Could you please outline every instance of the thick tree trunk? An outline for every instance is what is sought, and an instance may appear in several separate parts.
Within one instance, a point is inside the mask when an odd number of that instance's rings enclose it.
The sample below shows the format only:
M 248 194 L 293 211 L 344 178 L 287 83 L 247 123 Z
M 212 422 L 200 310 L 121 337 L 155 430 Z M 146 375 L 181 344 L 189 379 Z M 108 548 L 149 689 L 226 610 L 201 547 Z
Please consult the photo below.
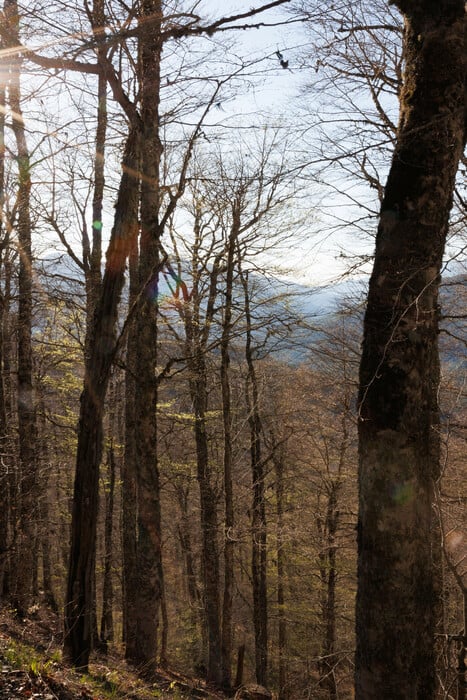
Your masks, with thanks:
M 96 381 L 96 374 L 87 370 L 85 378 L 86 383 L 81 396 L 80 415 L 78 430 L 78 447 L 73 498 L 72 521 L 72 534 L 65 608 L 65 630 L 64 655 L 74 666 L 87 670 L 93 640 L 92 625 L 94 606 L 94 575 L 98 498 L 99 470 L 102 447 L 102 416 L 105 387 Z
M 160 491 L 156 449 L 157 443 L 156 421 L 157 401 L 157 383 L 155 375 L 155 352 L 156 339 L 154 302 L 150 299 L 145 299 L 139 312 L 137 337 L 138 343 L 135 383 L 135 433 L 137 468 L 137 588 L 135 604 L 136 628 L 135 655 L 131 660 L 149 675 L 156 669 L 157 643 L 157 632 L 161 599 L 160 563 L 161 551 L 160 528 Z M 141 255 L 154 260 L 153 256 L 142 250 Z M 147 266 L 143 264 L 143 270 L 148 270 Z
M 405 15 L 405 48 L 406 64 L 397 143 L 381 209 L 373 273 L 370 281 L 360 373 L 359 553 L 357 610 L 356 695 L 357 700 L 429 699 L 435 697 L 434 616 L 436 601 L 433 568 L 433 483 L 439 474 L 438 391 L 439 367 L 437 343 L 438 327 L 438 285 L 456 172 L 464 138 L 465 45 L 464 34 L 464 4 L 462 0 L 428 1 L 400 0 L 396 3 Z
M 8 444 L 8 428 L 4 379 L 5 351 L 4 335 L 5 319 L 9 313 L 9 308 L 7 270 L 5 266 L 5 261 L 9 253 L 9 230 L 4 226 L 5 178 L 5 126 L 6 100 L 5 87 L 0 84 L 0 272 L 3 283 L 0 293 L 0 453 L 1 457 L 0 466 L 0 601 L 3 600 L 6 578 L 9 545 L 10 491 Z
M 4 517 L 2 528 L 4 533 L 2 557 L 0 561 L 2 586 L 0 592 L 2 599 L 8 599 L 10 592 L 12 568 L 12 544 L 16 530 L 16 470 L 12 467 L 14 456 L 14 439 L 9 428 L 13 404 L 11 374 L 11 367 L 12 345 L 10 328 L 11 318 L 10 310 L 12 295 L 12 266 L 8 244 L 8 239 L 6 239 L 2 263 L 3 267 L 2 274 L 4 282 L 1 315 L 0 319 L 1 349 L 1 357 L 2 405 L 4 428 L 1 448 L 4 456 L 2 460 L 2 504 L 5 508 Z
M 84 387 L 81 397 L 73 503 L 71 544 L 65 607 L 65 629 L 64 652 L 69 661 L 79 668 L 87 669 L 92 645 L 92 626 L 94 591 L 94 571 L 99 483 L 99 469 L 102 453 L 103 421 L 104 402 L 115 348 L 115 334 L 119 302 L 124 282 L 125 265 L 133 237 L 137 234 L 137 223 L 133 217 L 135 207 L 133 202 L 138 196 L 138 179 L 136 175 L 139 161 L 139 145 L 138 134 L 132 130 L 127 141 L 123 163 L 123 171 L 117 199 L 114 225 L 110 240 L 100 298 L 94 315 L 91 354 L 85 365 Z
M 30 202 L 31 181 L 29 153 L 24 122 L 21 109 L 21 94 L 20 79 L 22 58 L 18 57 L 11 60 L 11 71 L 8 90 L 10 108 L 13 116 L 12 127 L 16 140 L 18 170 L 17 227 L 19 258 L 18 299 L 18 336 L 17 345 L 18 363 L 17 367 L 18 385 L 17 398 L 19 457 L 19 524 L 15 564 L 15 575 L 13 601 L 20 616 L 25 615 L 33 599 L 34 548 L 30 546 L 36 536 L 37 512 L 37 461 L 35 449 L 36 435 L 36 421 L 32 358 L 32 295 L 33 287 Z M 7 22 L 10 47 L 19 44 L 19 12 L 16 0 L 5 0 L 5 18 Z
M 139 268 L 139 282 L 142 292 L 136 318 L 137 345 L 135 375 L 135 443 L 137 466 L 137 560 L 136 641 L 133 661 L 149 675 L 156 669 L 157 633 L 161 600 L 161 570 L 160 493 L 157 448 L 157 322 L 160 238 L 162 233 L 160 216 L 161 204 L 160 181 L 160 168 L 162 149 L 159 130 L 160 77 L 162 5 L 160 0 L 143 0 L 140 19 L 141 33 L 141 52 L 142 136 L 144 147 L 142 154 L 141 225 Z
M 15 529 L 13 501 L 16 490 L 13 483 L 14 470 L 12 466 L 12 440 L 9 427 L 12 406 L 11 383 L 11 344 L 10 321 L 11 287 L 12 272 L 10 240 L 11 224 L 6 218 L 4 209 L 5 203 L 5 145 L 6 109 L 6 93 L 5 86 L 0 86 L 0 234 L 1 238 L 0 249 L 0 261 L 3 286 L 0 299 L 0 450 L 2 456 L 0 470 L 0 542 L 2 543 L 0 557 L 0 600 L 6 599 L 9 594 L 11 579 L 11 551 L 12 535 Z M 4 48 L 4 41 L 2 36 L 0 48 Z

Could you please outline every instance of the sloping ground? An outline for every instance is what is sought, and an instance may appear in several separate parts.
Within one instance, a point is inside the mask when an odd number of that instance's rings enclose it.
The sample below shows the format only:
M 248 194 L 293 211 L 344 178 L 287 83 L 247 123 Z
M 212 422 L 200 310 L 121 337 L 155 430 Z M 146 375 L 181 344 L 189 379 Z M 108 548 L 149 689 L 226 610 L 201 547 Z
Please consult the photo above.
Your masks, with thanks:
M 95 656 L 88 675 L 81 675 L 61 662 L 61 624 L 59 619 L 44 609 L 37 609 L 28 620 L 18 620 L 10 611 L 3 609 L 0 613 L 0 700 L 24 700 L 28 698 L 39 700 L 183 700 L 190 698 L 206 698 L 212 700 L 219 700 L 225 696 L 208 689 L 203 681 L 186 677 L 169 671 L 160 671 L 152 684 L 144 683 L 118 654 Z

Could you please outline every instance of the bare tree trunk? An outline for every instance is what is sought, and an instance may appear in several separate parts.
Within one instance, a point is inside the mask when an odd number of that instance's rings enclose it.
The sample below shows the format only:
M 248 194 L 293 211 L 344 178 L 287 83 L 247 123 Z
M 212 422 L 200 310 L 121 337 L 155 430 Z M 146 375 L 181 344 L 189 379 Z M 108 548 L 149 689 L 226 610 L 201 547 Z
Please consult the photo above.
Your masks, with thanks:
M 33 383 L 32 352 L 32 295 L 33 287 L 30 200 L 31 182 L 29 153 L 21 107 L 21 94 L 20 79 L 22 59 L 14 56 L 10 63 L 9 103 L 13 117 L 12 128 L 16 139 L 18 171 L 18 185 L 17 206 L 18 210 L 17 227 L 19 258 L 18 301 L 18 389 L 17 400 L 18 422 L 20 494 L 18 539 L 15 557 L 15 575 L 13 602 L 20 616 L 25 615 L 33 599 L 34 550 L 30 543 L 35 540 L 38 511 L 37 492 L 37 460 L 35 450 L 36 430 L 35 401 Z M 5 0 L 4 11 L 10 46 L 19 45 L 19 10 L 16 0 Z
M 98 74 L 97 97 L 97 122 L 95 138 L 94 178 L 93 187 L 92 214 L 92 237 L 91 242 L 85 228 L 82 233 L 83 241 L 83 265 L 85 277 L 86 293 L 86 315 L 87 319 L 85 345 L 85 352 L 86 358 L 90 356 L 91 348 L 94 311 L 98 300 L 102 278 L 101 270 L 102 260 L 102 230 L 103 226 L 102 217 L 105 181 L 105 150 L 107 130 L 107 80 L 103 70 Z M 105 60 L 107 50 L 102 40 L 102 29 L 105 25 L 105 12 L 103 0 L 95 0 L 91 11 L 88 11 L 89 18 L 98 47 L 97 52 L 99 65 Z
M 139 267 L 139 283 L 142 294 L 137 310 L 136 324 L 137 344 L 135 371 L 135 441 L 137 468 L 137 567 L 138 577 L 136 607 L 136 641 L 133 662 L 149 675 L 155 670 L 158 644 L 157 637 L 161 599 L 161 572 L 160 493 L 157 446 L 157 322 L 160 237 L 162 232 L 160 218 L 161 201 L 160 194 L 160 166 L 162 151 L 159 130 L 160 77 L 162 5 L 160 0 L 143 0 L 140 19 L 141 33 L 141 88 L 142 102 L 141 113 L 143 149 L 142 155 L 141 214 L 141 229 Z
M 0 448 L 2 457 L 0 463 L 1 484 L 0 513 L 0 540 L 3 544 L 0 556 L 0 600 L 7 599 L 10 593 L 11 577 L 11 549 L 12 539 L 15 531 L 13 509 L 14 495 L 17 491 L 13 488 L 14 470 L 12 466 L 12 441 L 9 426 L 12 405 L 11 386 L 11 344 L 10 321 L 11 283 L 12 268 L 11 261 L 11 224 L 5 218 L 5 138 L 6 116 L 6 94 L 5 87 L 1 85 L 0 90 L 0 232 L 1 236 L 0 259 L 3 287 L 0 303 Z M 4 43 L 2 36 L 0 45 L 3 49 Z
M 157 653 L 157 632 L 161 599 L 160 562 L 161 555 L 159 477 L 157 464 L 156 439 L 157 384 L 155 374 L 155 353 L 156 337 L 154 309 L 150 299 L 142 302 L 146 313 L 140 310 L 137 336 L 138 342 L 135 384 L 135 434 L 137 466 L 137 584 L 135 606 L 136 634 L 135 655 L 130 659 L 150 675 L 155 670 Z M 140 265 L 140 270 L 148 271 L 147 264 Z M 147 251 L 142 251 L 141 255 L 147 257 Z
M 10 539 L 10 530 L 9 526 L 10 512 L 10 486 L 7 449 L 8 449 L 6 415 L 4 409 L 3 397 L 0 397 L 0 601 L 3 601 L 7 572 L 7 568 Z M 2 349 L 0 345 L 0 368 L 2 363 L 1 355 Z
M 92 243 L 88 263 L 85 267 L 87 273 L 88 320 L 91 328 L 97 295 L 102 279 L 101 275 L 102 255 L 102 233 L 103 223 L 102 218 L 105 182 L 105 150 L 107 131 L 107 82 L 105 74 L 102 70 L 98 76 L 97 99 L 97 123 L 95 141 L 94 182 L 92 208 Z M 91 18 L 93 28 L 98 44 L 98 61 L 101 66 L 107 52 L 105 42 L 99 42 L 106 24 L 104 0 L 94 0 Z
M 3 455 L 2 464 L 2 505 L 6 506 L 3 515 L 5 519 L 2 528 L 5 536 L 1 561 L 1 580 L 2 586 L 0 593 L 3 599 L 8 599 L 11 590 L 12 566 L 12 546 L 16 533 L 16 502 L 17 498 L 16 477 L 16 471 L 13 467 L 14 454 L 14 443 L 9 426 L 9 419 L 11 419 L 13 402 L 12 398 L 11 363 L 12 348 L 10 328 L 11 285 L 12 277 L 12 265 L 7 233 L 5 237 L 5 244 L 2 257 L 3 277 L 4 283 L 0 318 L 1 350 L 2 416 L 3 426 L 3 438 L 1 447 Z
M 338 694 L 335 669 L 337 661 L 336 652 L 336 590 L 338 574 L 337 563 L 337 535 L 340 522 L 339 499 L 343 474 L 347 458 L 347 452 L 349 441 L 348 417 L 350 410 L 349 382 L 347 374 L 347 363 L 344 356 L 343 363 L 343 385 L 344 395 L 342 400 L 341 433 L 337 465 L 327 456 L 326 463 L 326 473 L 323 477 L 326 497 L 326 510 L 324 519 L 318 518 L 317 524 L 320 537 L 320 551 L 319 556 L 321 584 L 321 616 L 323 628 L 322 655 L 319 665 L 320 683 L 328 692 L 330 700 L 337 700 Z
M 439 474 L 439 414 L 437 395 L 439 378 L 438 339 L 438 285 L 456 172 L 464 141 L 465 49 L 465 10 L 463 0 L 442 0 L 436 3 L 408 0 L 395 1 L 405 16 L 405 51 L 406 63 L 397 142 L 381 209 L 374 264 L 368 296 L 360 374 L 359 550 L 357 611 L 356 698 L 360 700 L 401 698 L 427 700 L 435 697 L 434 617 L 437 604 L 433 568 L 433 485 Z
M 200 239 L 199 222 L 196 218 L 192 263 L 193 286 L 190 303 L 184 305 L 183 319 L 185 324 L 186 346 L 185 350 L 190 374 L 189 387 L 194 413 L 194 431 L 196 450 L 197 474 L 200 496 L 201 553 L 203 584 L 203 600 L 208 640 L 207 679 L 218 687 L 222 686 L 222 640 L 220 598 L 220 580 L 218 542 L 218 525 L 217 496 L 213 481 L 212 467 L 209 458 L 207 424 L 208 398 L 208 376 L 206 364 L 206 352 L 218 289 L 217 288 L 220 258 L 216 259 L 211 270 L 208 296 L 203 320 L 201 320 L 201 302 L 198 286 L 199 279 L 198 262 Z
M 53 579 L 52 572 L 53 570 L 51 552 L 50 529 L 49 495 L 48 491 L 50 472 L 50 457 L 45 435 L 46 426 L 45 409 L 42 393 L 39 393 L 38 400 L 38 431 L 39 435 L 38 444 L 38 458 L 41 464 L 39 496 L 39 541 L 42 554 L 42 571 L 43 577 L 42 584 L 44 595 L 44 599 L 46 603 L 54 613 L 58 614 L 58 606 L 53 588 Z
M 9 520 L 10 516 L 10 491 L 8 445 L 8 429 L 4 377 L 5 353 L 4 334 L 5 318 L 9 312 L 7 269 L 4 264 L 9 252 L 9 232 L 4 225 L 5 177 L 5 126 L 6 100 L 5 87 L 0 84 L 0 269 L 1 275 L 4 280 L 4 288 L 0 290 L 0 544 L 0 602 L 4 598 L 10 536 Z
M 224 540 L 224 588 L 222 614 L 222 657 L 223 685 L 227 690 L 231 686 L 232 645 L 233 641 L 232 618 L 234 571 L 234 540 L 233 536 L 234 520 L 233 490 L 232 479 L 232 462 L 231 397 L 229 371 L 230 359 L 229 350 L 232 321 L 232 311 L 234 256 L 239 226 L 239 210 L 234 208 L 234 216 L 227 248 L 224 315 L 221 340 L 221 366 L 220 370 L 221 378 L 222 405 L 224 440 L 224 487 L 225 509 Z
M 287 700 L 288 696 L 287 689 L 287 664 L 286 660 L 287 642 L 287 623 L 285 613 L 285 564 L 284 541 L 283 531 L 284 525 L 283 519 L 284 509 L 284 476 L 285 468 L 283 450 L 281 445 L 278 451 L 276 449 L 273 454 L 273 460 L 275 469 L 276 489 L 277 517 L 277 594 L 278 616 L 278 700 Z
M 463 633 L 462 638 L 460 641 L 460 647 L 458 657 L 458 676 L 457 680 L 458 694 L 458 700 L 467 700 L 467 591 L 464 587 L 463 594 Z
M 126 354 L 125 391 L 125 439 L 124 456 L 122 470 L 122 538 L 123 560 L 123 638 L 125 645 L 125 657 L 131 660 L 136 655 L 136 609 L 137 571 L 136 549 L 137 545 L 137 524 L 136 457 L 135 434 L 135 387 L 137 336 L 134 326 L 136 321 L 134 317 L 129 320 Z M 129 258 L 129 309 L 135 304 L 139 289 L 138 274 L 138 242 L 135 236 Z M 134 220 L 138 219 L 138 202 L 135 200 Z
M 195 561 L 192 547 L 191 532 L 191 525 L 188 510 L 188 497 L 189 493 L 188 488 L 180 485 L 177 489 L 177 496 L 181 514 L 181 521 L 178 530 L 179 539 L 182 553 L 184 559 L 187 582 L 187 587 L 190 610 L 191 625 L 192 629 L 191 635 L 193 640 L 193 653 L 192 657 L 195 665 L 195 668 L 207 658 L 208 648 L 206 629 L 206 622 L 202 605 L 202 599 L 199 588 L 195 568 Z M 201 640 L 201 648 L 199 645 L 197 632 L 198 626 L 200 630 Z
M 133 202 L 138 196 L 139 135 L 132 129 L 127 140 L 123 162 L 123 171 L 117 199 L 114 224 L 107 254 L 106 266 L 100 296 L 94 316 L 91 350 L 91 355 L 85 365 L 84 389 L 81 396 L 72 519 L 72 534 L 65 608 L 65 629 L 64 652 L 69 661 L 79 668 L 87 669 L 92 645 L 92 624 L 94 595 L 94 574 L 99 482 L 99 469 L 102 453 L 103 423 L 104 402 L 115 349 L 115 337 L 118 307 L 124 282 L 125 265 L 132 240 L 137 233 L 137 223 L 133 217 L 135 207 Z
M 109 473 L 109 477 L 108 484 L 105 489 L 105 514 L 104 537 L 104 562 L 103 585 L 103 599 L 100 632 L 100 641 L 106 651 L 108 642 L 113 640 L 114 633 L 113 618 L 113 587 L 112 574 L 113 552 L 113 521 L 116 471 L 115 456 L 112 438 L 107 454 L 107 462 Z
M 207 408 L 207 375 L 205 363 L 204 351 L 198 347 L 196 351 L 193 367 L 196 373 L 196 379 L 190 381 L 191 393 L 195 415 L 195 436 L 197 459 L 197 474 L 200 491 L 202 542 L 202 555 L 204 606 L 206 615 L 208 634 L 208 680 L 218 686 L 222 684 L 222 650 L 220 616 L 220 582 L 218 544 L 218 531 L 217 498 L 213 487 L 209 461 L 208 449 L 206 416 Z
M 86 313 L 85 362 L 90 358 L 92 351 L 91 345 L 94 341 L 93 334 L 93 326 L 94 316 L 101 289 L 102 277 L 102 230 L 103 226 L 102 217 L 105 181 L 105 149 L 107 130 L 107 80 L 103 70 L 98 74 L 97 97 L 97 121 L 95 139 L 94 173 L 92 211 L 92 239 L 89 243 L 86 220 L 83 229 L 83 262 L 86 291 Z M 105 24 L 105 10 L 103 0 L 94 0 L 92 10 L 88 11 L 88 15 L 98 47 L 97 52 L 98 61 L 101 66 L 107 53 L 105 43 L 101 41 Z M 92 645 L 104 651 L 106 647 L 99 636 L 97 614 L 96 584 L 93 588 L 94 594 L 92 621 Z M 94 581 L 96 581 L 96 572 L 93 573 Z
M 44 596 L 46 603 L 54 613 L 58 614 L 59 609 L 53 588 L 52 572 L 53 568 L 51 558 L 51 548 L 47 531 L 43 531 L 41 539 L 42 549 L 43 584 Z M 49 505 L 46 493 L 42 497 L 40 507 L 40 514 L 41 526 L 46 528 L 49 521 Z
M 165 587 L 163 563 L 162 557 L 159 563 L 159 576 L 161 584 L 161 633 L 159 657 L 159 662 L 162 668 L 166 668 L 168 665 L 168 645 L 169 623 L 166 592 Z
M 264 466 L 261 454 L 261 421 L 259 411 L 259 395 L 252 340 L 252 322 L 250 306 L 250 296 L 248 274 L 242 272 L 241 277 L 244 293 L 244 303 L 246 330 L 246 337 L 245 354 L 248 370 L 246 384 L 246 399 L 250 432 L 250 447 L 253 495 L 252 510 L 252 573 L 253 595 L 253 617 L 255 633 L 255 657 L 256 679 L 257 683 L 263 686 L 267 686 L 268 652 L 268 616 L 267 593 L 267 529 L 265 503 L 265 481 Z
M 319 553 L 321 585 L 321 616 L 324 628 L 324 635 L 322 647 L 322 658 L 319 665 L 320 677 L 320 684 L 328 690 L 330 700 L 337 700 L 337 689 L 334 669 L 335 665 L 336 617 L 336 585 L 337 579 L 336 556 L 336 536 L 339 518 L 338 505 L 338 493 L 341 483 L 331 477 L 326 485 L 327 493 L 326 515 L 323 522 L 318 519 L 318 528 L 321 538 L 320 555 Z

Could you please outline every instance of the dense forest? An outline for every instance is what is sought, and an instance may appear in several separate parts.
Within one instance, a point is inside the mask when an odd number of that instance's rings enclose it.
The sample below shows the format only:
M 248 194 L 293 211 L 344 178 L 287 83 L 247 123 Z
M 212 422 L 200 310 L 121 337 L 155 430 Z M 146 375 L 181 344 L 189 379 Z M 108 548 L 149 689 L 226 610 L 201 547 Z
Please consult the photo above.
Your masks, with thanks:
M 206 0 L 64 0 L 2 0 L 0 24 L 0 612 L 21 624 L 43 615 L 60 622 L 61 661 L 87 675 L 97 659 L 115 654 L 150 685 L 165 668 L 197 679 L 198 698 L 211 692 L 247 699 L 465 700 L 467 696 L 467 572 L 465 330 L 467 290 L 465 265 L 466 15 L 462 0 L 361 0 L 352 3 L 282 0 L 229 7 Z

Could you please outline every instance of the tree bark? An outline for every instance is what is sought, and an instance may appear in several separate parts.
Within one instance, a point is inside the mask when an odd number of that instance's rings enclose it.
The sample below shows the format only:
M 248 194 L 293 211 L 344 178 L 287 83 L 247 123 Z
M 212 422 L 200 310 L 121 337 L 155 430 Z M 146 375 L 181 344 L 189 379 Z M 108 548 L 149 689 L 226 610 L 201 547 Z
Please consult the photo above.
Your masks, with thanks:
M 336 587 L 337 579 L 336 556 L 336 535 L 339 521 L 338 500 L 338 494 L 340 487 L 340 481 L 331 477 L 326 485 L 327 493 L 326 515 L 324 521 L 318 520 L 318 528 L 321 538 L 319 558 L 320 563 L 321 591 L 321 614 L 324 630 L 324 635 L 322 647 L 322 658 L 319 665 L 320 675 L 320 684 L 328 691 L 330 700 L 336 700 L 338 696 L 334 669 L 335 663 L 336 619 Z
M 5 534 L 1 563 L 1 586 L 0 593 L 5 600 L 9 597 L 11 585 L 12 563 L 12 544 L 16 531 L 16 508 L 17 494 L 15 469 L 12 467 L 14 458 L 14 439 L 9 428 L 13 402 L 11 375 L 11 357 L 12 353 L 10 329 L 11 314 L 10 309 L 12 292 L 11 288 L 12 276 L 12 264 L 9 258 L 10 252 L 4 254 L 3 265 L 4 285 L 0 320 L 2 377 L 3 405 L 2 405 L 4 428 L 2 446 L 4 457 L 2 461 L 2 503 L 5 507 L 4 518 L 2 529 Z
M 38 431 L 39 435 L 38 446 L 38 458 L 42 466 L 39 484 L 39 518 L 40 522 L 39 533 L 39 540 L 42 556 L 42 569 L 43 577 L 42 584 L 45 602 L 55 614 L 58 614 L 59 609 L 53 588 L 53 568 L 51 552 L 52 545 L 50 531 L 51 517 L 50 519 L 49 494 L 50 466 L 52 462 L 48 446 L 46 440 L 46 428 L 45 407 L 42 392 L 41 390 L 38 397 Z
M 140 19 L 141 33 L 141 119 L 144 148 L 142 154 L 141 205 L 141 227 L 139 269 L 140 301 L 137 306 L 136 319 L 137 347 L 135 367 L 135 443 L 137 466 L 137 567 L 136 634 L 135 653 L 132 661 L 149 675 L 156 671 L 157 633 L 161 600 L 161 577 L 160 490 L 157 451 L 157 322 L 160 238 L 162 233 L 161 220 L 160 166 L 162 153 L 159 110 L 160 96 L 160 80 L 162 5 L 159 0 L 143 0 Z
M 199 254 L 201 245 L 200 212 L 195 215 L 195 239 L 192 256 L 192 271 L 193 287 L 190 301 L 182 306 L 182 313 L 185 326 L 185 352 L 190 373 L 189 388 L 194 414 L 194 433 L 196 450 L 197 476 L 200 496 L 201 554 L 203 585 L 203 600 L 208 640 L 207 679 L 218 687 L 222 686 L 222 639 L 220 597 L 220 575 L 219 558 L 217 496 L 213 480 L 213 471 L 209 457 L 207 423 L 208 399 L 208 372 L 206 364 L 207 346 L 215 308 L 220 261 L 223 257 L 222 253 L 215 258 L 210 274 L 209 288 L 203 318 L 201 313 L 204 303 L 199 290 Z
M 0 601 L 3 600 L 7 575 L 7 568 L 10 533 L 9 523 L 10 517 L 10 489 L 8 446 L 8 427 L 4 375 L 6 346 L 4 340 L 5 319 L 9 313 L 9 302 L 7 266 L 4 264 L 9 253 L 9 230 L 4 226 L 5 178 L 5 132 L 6 96 L 5 87 L 0 84 L 0 272 L 4 282 L 0 291 L 0 452 L 1 456 L 0 467 Z
M 136 655 L 136 611 L 137 565 L 136 555 L 137 539 L 137 507 L 135 425 L 135 390 L 137 335 L 134 327 L 136 320 L 133 316 L 129 321 L 126 352 L 125 391 L 125 437 L 124 456 L 122 470 L 122 536 L 123 558 L 123 640 L 125 644 L 125 657 L 130 660 Z M 129 296 L 128 305 L 130 310 L 136 302 L 139 288 L 138 277 L 138 242 L 135 236 L 129 256 Z M 138 219 L 138 201 L 134 201 L 134 220 Z
M 463 0 L 426 1 L 400 0 L 396 3 L 404 14 L 406 70 L 402 92 L 397 143 L 382 204 L 376 243 L 375 261 L 369 289 L 360 372 L 358 572 L 356 678 L 356 696 L 358 700 L 403 698 L 425 700 L 435 697 L 434 618 L 436 603 L 432 548 L 433 482 L 439 477 L 439 414 L 437 395 L 439 377 L 438 336 L 438 286 L 456 172 L 464 140 L 465 47 L 465 13 Z
M 187 588 L 190 611 L 190 617 L 192 630 L 191 635 L 193 639 L 193 659 L 195 668 L 207 657 L 208 649 L 205 618 L 202 606 L 202 600 L 198 584 L 195 567 L 195 559 L 193 551 L 191 535 L 191 525 L 188 508 L 189 488 L 183 485 L 179 485 L 176 490 L 178 503 L 180 508 L 180 523 L 178 527 L 178 534 L 182 553 L 185 565 L 185 571 L 187 582 Z M 201 645 L 199 645 L 197 631 L 199 623 L 201 639 Z
M 97 96 L 97 122 L 95 140 L 94 182 L 92 208 L 92 244 L 90 252 L 89 263 L 86 267 L 87 273 L 87 297 L 89 297 L 88 309 L 91 314 L 88 318 L 92 326 L 92 316 L 101 282 L 102 248 L 102 235 L 103 223 L 102 218 L 105 182 L 105 150 L 107 131 L 107 81 L 104 71 L 100 71 L 98 75 Z M 104 0 L 94 0 L 90 19 L 98 45 L 97 54 L 98 63 L 102 65 L 108 52 L 104 41 L 100 41 L 103 37 L 103 29 L 106 25 Z
M 212 482 L 211 468 L 209 463 L 207 425 L 206 416 L 208 404 L 207 395 L 207 372 L 205 362 L 204 350 L 198 346 L 192 367 L 196 373 L 196 379 L 190 381 L 191 394 L 195 415 L 195 423 L 194 427 L 197 459 L 197 475 L 200 492 L 202 543 L 203 599 L 206 616 L 208 635 L 208 660 L 207 679 L 219 687 L 222 683 L 222 640 L 220 616 L 220 578 L 219 567 L 217 497 Z
M 100 641 L 106 652 L 108 642 L 113 640 L 114 633 L 113 618 L 113 591 L 112 572 L 113 550 L 113 521 L 114 505 L 116 470 L 114 446 L 111 441 L 107 454 L 107 464 L 109 472 L 109 477 L 108 484 L 105 488 L 105 513 L 104 536 L 104 562 L 103 585 L 103 599 L 100 632 Z
M 105 151 L 107 128 L 107 82 L 105 74 L 102 70 L 98 73 L 97 84 L 97 121 L 95 139 L 95 149 L 93 181 L 92 216 L 92 238 L 89 242 L 86 224 L 83 224 L 82 241 L 86 296 L 86 321 L 85 356 L 89 357 L 91 350 L 94 311 L 98 300 L 102 277 L 101 269 L 102 261 L 102 230 L 103 226 L 102 217 L 105 182 Z M 89 18 L 98 47 L 97 52 L 98 61 L 101 66 L 105 60 L 107 50 L 102 40 L 102 29 L 105 25 L 105 12 L 103 0 L 94 0 L 92 11 L 88 11 Z
M 224 317 L 223 322 L 221 340 L 221 366 L 220 370 L 221 378 L 222 408 L 224 440 L 224 488 L 225 510 L 224 535 L 224 585 L 222 615 L 222 656 L 223 684 L 226 689 L 231 688 L 232 645 L 233 641 L 232 618 L 234 574 L 234 547 L 233 530 L 235 522 L 234 515 L 232 473 L 232 455 L 231 404 L 230 379 L 229 374 L 230 356 L 229 351 L 232 321 L 233 282 L 234 270 L 234 256 L 240 223 L 239 216 L 239 208 L 234 205 L 232 225 L 227 246 Z
M 138 184 L 139 134 L 132 129 L 127 140 L 123 162 L 123 171 L 117 199 L 114 224 L 107 253 L 106 266 L 100 296 L 94 316 L 90 359 L 85 364 L 84 388 L 81 395 L 71 533 L 71 543 L 65 609 L 65 629 L 64 654 L 73 665 L 87 670 L 92 644 L 92 617 L 94 594 L 94 570 L 98 503 L 99 469 L 102 454 L 103 420 L 104 402 L 115 349 L 115 334 L 119 303 L 124 281 L 125 266 L 132 240 L 139 230 L 133 216 L 135 208 L 134 201 L 138 196 Z
M 255 634 L 255 658 L 256 680 L 258 685 L 267 686 L 268 652 L 268 613 L 267 590 L 267 530 L 265 500 L 265 482 L 264 465 L 261 453 L 261 420 L 259 410 L 259 394 L 257 377 L 254 359 L 251 310 L 250 305 L 250 293 L 247 273 L 240 273 L 244 292 L 244 305 L 246 329 L 246 335 L 245 354 L 248 370 L 245 390 L 250 432 L 250 449 L 253 497 L 252 504 L 252 574 L 253 596 L 253 618 Z
M 19 523 L 17 545 L 15 556 L 15 573 L 13 601 L 19 615 L 24 616 L 33 599 L 34 549 L 31 545 L 36 535 L 37 513 L 37 461 L 35 449 L 36 435 L 36 412 L 33 382 L 32 349 L 32 297 L 33 287 L 30 200 L 31 184 L 30 159 L 21 104 L 21 89 L 20 80 L 22 60 L 19 56 L 11 58 L 8 100 L 13 117 L 12 124 L 17 150 L 18 180 L 17 208 L 18 212 L 17 225 L 18 247 L 19 254 L 17 370 L 18 384 L 17 398 L 19 457 Z M 19 32 L 19 10 L 16 0 L 5 0 L 4 9 L 5 25 L 2 37 L 4 44 L 6 33 L 8 46 L 14 46 L 20 43 Z
M 287 640 L 287 623 L 285 611 L 285 575 L 286 567 L 284 547 L 284 487 L 285 463 L 282 445 L 279 449 L 274 451 L 273 460 L 275 471 L 275 478 L 277 513 L 277 532 L 276 536 L 277 546 L 277 587 L 278 631 L 278 700 L 287 700 L 288 696 L 287 687 L 287 667 L 286 662 Z

